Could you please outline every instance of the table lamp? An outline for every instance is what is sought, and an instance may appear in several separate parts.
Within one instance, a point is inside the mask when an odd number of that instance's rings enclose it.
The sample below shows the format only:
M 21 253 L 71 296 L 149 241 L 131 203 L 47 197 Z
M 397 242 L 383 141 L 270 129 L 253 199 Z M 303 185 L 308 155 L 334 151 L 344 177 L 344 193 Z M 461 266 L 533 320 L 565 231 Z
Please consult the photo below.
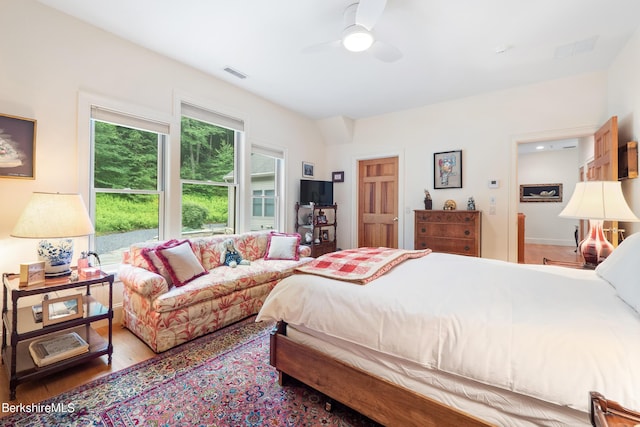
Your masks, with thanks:
M 579 247 L 586 266 L 594 267 L 604 260 L 614 249 L 613 245 L 605 238 L 603 227 L 603 221 L 621 221 L 625 222 L 640 221 L 631 210 L 625 200 L 619 181 L 587 181 L 577 183 L 573 195 L 566 206 L 559 215 L 560 217 L 582 219 L 589 219 L 589 231 L 585 239 L 580 242 Z
M 52 193 L 34 192 L 10 235 L 14 237 L 25 238 L 56 239 L 60 240 L 40 240 L 38 247 L 38 256 L 40 260 L 45 262 L 45 277 L 49 278 L 69 275 L 71 273 L 70 266 L 73 256 L 73 237 L 87 236 L 94 233 L 94 229 L 81 196 L 77 194 Z

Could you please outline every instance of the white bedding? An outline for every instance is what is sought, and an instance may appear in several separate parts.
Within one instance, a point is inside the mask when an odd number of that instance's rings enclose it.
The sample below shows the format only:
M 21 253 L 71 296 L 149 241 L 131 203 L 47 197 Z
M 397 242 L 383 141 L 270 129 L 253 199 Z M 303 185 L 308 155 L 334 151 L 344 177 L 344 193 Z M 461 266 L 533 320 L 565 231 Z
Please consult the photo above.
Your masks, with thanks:
M 280 282 L 268 297 L 256 320 L 281 320 L 417 364 L 559 405 L 588 412 L 588 391 L 596 390 L 630 408 L 640 408 L 640 315 L 616 296 L 614 288 L 591 271 L 548 266 L 527 266 L 492 260 L 434 253 L 425 257 L 405 262 L 371 283 L 361 286 L 317 276 L 296 274 Z

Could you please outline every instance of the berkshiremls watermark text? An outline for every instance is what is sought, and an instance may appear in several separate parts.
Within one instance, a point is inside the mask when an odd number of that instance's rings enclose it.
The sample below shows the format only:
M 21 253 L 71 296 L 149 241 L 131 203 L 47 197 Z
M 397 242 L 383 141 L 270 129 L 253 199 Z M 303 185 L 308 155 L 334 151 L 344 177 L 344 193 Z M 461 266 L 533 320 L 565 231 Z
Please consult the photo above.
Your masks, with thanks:
M 44 404 L 40 403 L 32 403 L 26 404 L 22 403 L 12 404 L 5 402 L 1 404 L 2 412 L 7 413 L 73 413 L 75 410 L 75 403 L 64 403 L 66 402 Z

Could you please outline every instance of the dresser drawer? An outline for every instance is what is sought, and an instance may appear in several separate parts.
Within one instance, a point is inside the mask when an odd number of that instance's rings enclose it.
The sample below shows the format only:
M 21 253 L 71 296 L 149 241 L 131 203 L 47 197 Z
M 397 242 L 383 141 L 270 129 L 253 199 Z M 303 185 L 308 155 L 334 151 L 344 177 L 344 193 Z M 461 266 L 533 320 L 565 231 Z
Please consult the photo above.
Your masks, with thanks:
M 474 224 L 479 220 L 478 211 L 416 211 L 416 221 L 423 221 L 435 223 L 461 223 Z
M 435 252 L 440 252 L 465 255 L 474 256 L 479 256 L 479 250 L 476 239 L 459 239 L 435 237 L 431 237 L 423 239 L 418 239 L 417 244 L 415 249 L 424 249 L 428 248 Z
M 418 237 L 438 236 L 439 237 L 458 237 L 475 239 L 477 234 L 475 224 L 453 223 L 450 224 L 446 223 L 437 223 L 419 222 L 416 231 Z

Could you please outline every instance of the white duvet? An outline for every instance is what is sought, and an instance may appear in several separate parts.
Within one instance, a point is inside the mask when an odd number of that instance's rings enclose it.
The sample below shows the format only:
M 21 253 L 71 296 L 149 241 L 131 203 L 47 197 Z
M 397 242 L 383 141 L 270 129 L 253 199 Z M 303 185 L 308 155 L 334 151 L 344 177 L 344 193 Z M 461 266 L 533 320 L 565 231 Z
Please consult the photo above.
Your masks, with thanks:
M 492 260 L 437 253 L 407 261 L 365 286 L 304 274 L 296 274 L 280 282 L 269 295 L 256 320 L 281 320 L 416 363 L 563 406 L 588 412 L 588 391 L 596 390 L 630 408 L 640 408 L 640 315 L 616 296 L 614 288 L 591 271 L 548 266 L 527 266 Z

